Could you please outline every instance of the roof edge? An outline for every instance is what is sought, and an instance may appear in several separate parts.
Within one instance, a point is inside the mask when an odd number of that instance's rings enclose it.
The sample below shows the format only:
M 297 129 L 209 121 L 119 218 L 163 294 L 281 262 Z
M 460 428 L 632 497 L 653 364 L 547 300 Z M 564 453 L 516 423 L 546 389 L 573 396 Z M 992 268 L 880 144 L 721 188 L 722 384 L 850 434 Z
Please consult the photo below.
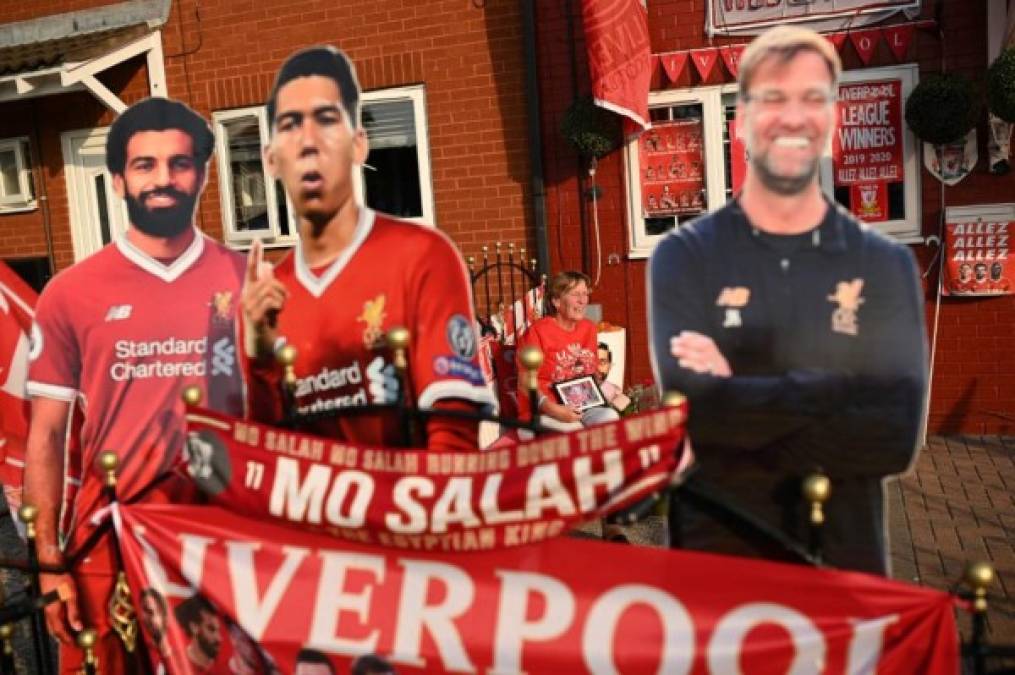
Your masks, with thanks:
M 113 30 L 145 23 L 153 30 L 165 24 L 168 18 L 172 0 L 127 0 L 122 2 L 101 7 L 51 15 L 34 19 L 0 25 L 0 49 L 35 43 L 62 39 L 71 36 Z

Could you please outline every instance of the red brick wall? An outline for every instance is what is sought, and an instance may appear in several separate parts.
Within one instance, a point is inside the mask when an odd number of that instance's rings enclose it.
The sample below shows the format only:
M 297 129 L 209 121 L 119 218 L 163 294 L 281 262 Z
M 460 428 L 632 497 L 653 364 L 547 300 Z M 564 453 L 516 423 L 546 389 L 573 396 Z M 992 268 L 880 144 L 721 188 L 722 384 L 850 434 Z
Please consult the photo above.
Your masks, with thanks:
M 467 255 L 478 255 L 481 246 L 499 240 L 532 248 L 528 164 L 520 22 L 517 3 L 449 0 L 395 0 L 384 3 L 362 0 L 338 3 L 328 0 L 280 0 L 269 4 L 235 0 L 174 0 L 168 23 L 162 27 L 168 94 L 187 103 L 209 119 L 213 111 L 264 103 L 279 63 L 296 48 L 327 42 L 345 49 L 356 63 L 363 88 L 370 89 L 425 83 L 432 179 L 437 225 L 454 239 Z M 83 96 L 40 98 L 38 113 L 57 250 L 58 268 L 71 263 L 59 131 L 84 127 L 77 113 L 97 106 Z M 0 256 L 45 255 L 41 211 L 23 216 L 0 216 Z M 98 0 L 48 0 L 30 3 L 0 4 L 0 24 L 109 3 Z M 214 161 L 199 212 L 200 224 L 208 233 L 221 237 L 217 170 Z M 17 123 L 16 116 L 14 104 L 0 104 L 0 126 Z M 137 78 L 124 87 L 146 86 L 146 70 L 141 64 Z
M 1012 433 L 1015 424 L 1015 297 L 984 299 L 944 299 L 940 312 L 930 422 L 932 432 Z M 578 0 L 555 0 L 538 4 L 540 83 L 551 263 L 554 270 L 575 268 L 595 275 L 598 267 L 594 250 L 583 255 L 582 241 L 595 240 L 590 216 L 583 225 L 581 211 L 590 205 L 580 197 L 578 160 L 559 134 L 560 119 L 576 93 L 587 93 L 589 84 Z M 596 180 L 604 192 L 599 204 L 602 272 L 593 300 L 604 304 L 604 319 L 628 327 L 628 384 L 651 379 L 647 350 L 645 306 L 645 261 L 627 259 L 629 229 L 626 212 L 626 191 L 622 151 L 618 149 L 600 161 Z M 939 16 L 943 39 L 933 31 L 917 30 L 910 53 L 910 61 L 919 63 L 921 76 L 941 70 L 942 50 L 946 69 L 981 81 L 986 62 L 986 13 L 984 3 L 944 2 Z M 654 53 L 709 46 L 704 33 L 705 0 L 648 0 L 651 43 Z M 1015 201 L 1015 173 L 1000 178 L 987 173 L 985 115 L 979 126 L 980 162 L 974 174 L 945 192 L 945 204 L 954 205 Z M 941 185 L 921 168 L 923 232 L 929 235 L 939 231 Z M 689 64 L 677 85 L 666 84 L 657 72 L 653 89 L 717 84 L 732 80 L 718 64 L 707 82 L 702 82 Z M 928 327 L 933 329 L 937 267 L 932 268 L 927 280 Z M 897 63 L 887 46 L 882 44 L 869 65 L 873 67 Z M 937 249 L 919 246 L 913 248 L 925 273 Z M 851 44 L 842 50 L 846 69 L 863 67 Z M 575 42 L 567 41 L 569 14 L 573 20 Z M 746 42 L 745 38 L 734 40 L 717 39 L 712 45 Z M 609 264 L 611 254 L 620 262 Z M 931 7 L 924 16 L 933 16 Z

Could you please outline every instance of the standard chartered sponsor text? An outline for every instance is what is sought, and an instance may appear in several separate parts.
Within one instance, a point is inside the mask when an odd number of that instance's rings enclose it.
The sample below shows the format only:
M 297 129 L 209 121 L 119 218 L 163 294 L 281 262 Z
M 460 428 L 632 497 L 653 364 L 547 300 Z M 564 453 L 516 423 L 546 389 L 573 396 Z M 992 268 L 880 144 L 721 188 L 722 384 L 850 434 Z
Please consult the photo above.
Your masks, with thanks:
M 195 360 L 147 360 L 139 362 L 129 362 L 123 360 L 143 358 L 154 356 L 195 356 L 202 357 L 207 352 L 207 337 L 198 339 L 187 339 L 171 338 L 149 341 L 119 340 L 114 344 L 114 352 L 117 359 L 110 367 L 110 377 L 115 381 L 123 381 L 133 379 L 186 377 L 204 377 L 206 368 L 203 357 Z

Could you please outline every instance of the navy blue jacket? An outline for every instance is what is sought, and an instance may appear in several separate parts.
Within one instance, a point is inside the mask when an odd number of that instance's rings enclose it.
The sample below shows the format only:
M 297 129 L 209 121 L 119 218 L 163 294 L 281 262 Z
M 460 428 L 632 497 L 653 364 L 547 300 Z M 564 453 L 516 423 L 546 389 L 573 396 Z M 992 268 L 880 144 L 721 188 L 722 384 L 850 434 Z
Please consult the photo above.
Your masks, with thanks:
M 834 566 L 883 573 L 887 568 L 884 543 L 882 478 L 906 470 L 915 456 L 926 391 L 926 335 L 917 270 L 910 250 L 863 226 L 838 206 L 831 205 L 821 223 L 792 250 L 753 228 L 736 201 L 675 231 L 657 245 L 648 268 L 650 344 L 656 380 L 664 390 L 678 390 L 690 398 L 690 436 L 700 465 L 700 479 L 802 544 L 806 541 L 808 508 L 798 493 L 803 476 L 821 470 L 833 480 L 825 534 L 826 560 Z M 690 512 L 685 519 L 684 543 L 688 548 L 779 559 L 780 554 L 765 542 L 711 514 Z M 721 378 L 684 369 L 670 353 L 669 340 L 685 329 L 711 336 L 730 364 L 734 376 Z

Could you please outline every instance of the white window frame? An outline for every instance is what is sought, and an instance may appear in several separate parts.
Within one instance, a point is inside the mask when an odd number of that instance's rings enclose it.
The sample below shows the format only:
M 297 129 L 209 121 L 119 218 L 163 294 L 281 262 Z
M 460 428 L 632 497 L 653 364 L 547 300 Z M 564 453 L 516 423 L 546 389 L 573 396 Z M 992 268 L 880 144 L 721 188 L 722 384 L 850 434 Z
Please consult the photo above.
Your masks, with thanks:
M 705 161 L 706 211 L 716 210 L 725 203 L 725 171 L 723 157 L 723 135 L 722 94 L 735 89 L 728 85 L 719 86 L 688 88 L 651 92 L 649 96 L 649 107 L 653 107 L 700 103 L 702 107 L 703 147 Z M 625 149 L 626 159 L 625 166 L 628 189 L 629 257 L 633 259 L 648 258 L 656 244 L 666 234 L 650 235 L 645 231 L 645 222 L 641 212 L 642 197 L 640 183 L 640 167 L 637 137 L 629 139 Z
M 649 107 L 701 103 L 703 112 L 703 142 L 707 201 L 706 210 L 710 212 L 722 207 L 727 201 L 725 193 L 726 178 L 723 157 L 723 97 L 738 90 L 735 82 L 714 86 L 676 89 L 650 92 Z M 920 204 L 921 179 L 919 147 L 914 134 L 902 120 L 904 182 L 904 198 L 906 218 L 870 224 L 873 228 L 903 243 L 923 243 Z M 625 149 L 625 178 L 628 187 L 629 259 L 647 258 L 663 235 L 647 235 L 641 212 L 640 168 L 637 137 L 628 140 Z M 897 79 L 902 83 L 902 107 L 918 81 L 919 69 L 917 63 L 843 71 L 840 83 Z M 830 135 L 828 145 L 819 163 L 819 179 L 822 190 L 834 202 L 834 178 Z
M 2 193 L 2 183 L 0 183 L 0 213 L 13 213 L 33 210 L 37 208 L 37 201 L 32 192 L 31 164 L 30 160 L 29 139 L 25 136 L 0 139 L 0 152 L 13 151 L 18 179 L 19 192 L 8 195 Z
M 275 188 L 275 180 L 268 173 L 261 157 L 269 228 L 261 231 L 237 231 L 233 207 L 234 199 L 232 192 L 232 173 L 229 159 L 225 123 L 233 120 L 254 117 L 257 121 L 261 139 L 260 148 L 266 144 L 269 134 L 266 112 L 266 107 L 262 105 L 215 112 L 212 114 L 218 162 L 220 205 L 223 224 L 224 237 L 227 242 L 241 246 L 248 245 L 255 239 L 260 239 L 267 245 L 290 245 L 296 241 L 296 231 L 292 224 L 290 215 L 290 235 L 283 235 L 278 218 L 278 206 Z
M 270 228 L 259 231 L 237 231 L 234 218 L 231 167 L 228 157 L 226 122 L 246 117 L 257 117 L 263 147 L 271 136 L 265 105 L 212 112 L 219 180 L 220 207 L 222 212 L 224 235 L 226 242 L 241 248 L 260 238 L 266 246 L 290 246 L 298 240 L 298 227 L 291 202 L 286 194 L 289 235 L 284 234 L 278 219 L 278 203 L 273 179 L 262 162 Z M 425 85 L 410 85 L 360 93 L 360 110 L 371 103 L 407 100 L 412 101 L 417 145 L 418 172 L 420 183 L 422 217 L 407 219 L 429 225 L 435 224 L 435 214 L 426 111 Z M 353 173 L 354 192 L 359 203 L 364 204 L 364 181 L 362 172 L 372 169 L 362 166 L 359 171 Z
M 922 243 L 921 190 L 922 176 L 918 141 L 904 119 L 905 103 L 919 79 L 919 64 L 902 64 L 893 66 L 850 70 L 842 72 L 840 84 L 856 82 L 874 82 L 897 79 L 901 82 L 901 101 L 903 156 L 905 218 L 868 224 L 873 228 L 903 243 Z M 828 150 L 820 163 L 820 183 L 825 194 L 834 202 L 834 170 L 832 162 L 830 142 Z
M 430 151 L 426 110 L 425 86 L 421 84 L 362 92 L 360 100 L 361 113 L 367 104 L 381 102 L 391 102 L 408 99 L 412 102 L 416 133 L 418 172 L 420 183 L 422 217 L 406 219 L 411 221 L 429 225 L 436 225 L 436 219 L 430 161 Z M 363 168 L 354 174 L 354 187 L 356 196 L 360 203 L 364 203 L 364 182 L 362 172 L 372 170 L 369 168 Z

